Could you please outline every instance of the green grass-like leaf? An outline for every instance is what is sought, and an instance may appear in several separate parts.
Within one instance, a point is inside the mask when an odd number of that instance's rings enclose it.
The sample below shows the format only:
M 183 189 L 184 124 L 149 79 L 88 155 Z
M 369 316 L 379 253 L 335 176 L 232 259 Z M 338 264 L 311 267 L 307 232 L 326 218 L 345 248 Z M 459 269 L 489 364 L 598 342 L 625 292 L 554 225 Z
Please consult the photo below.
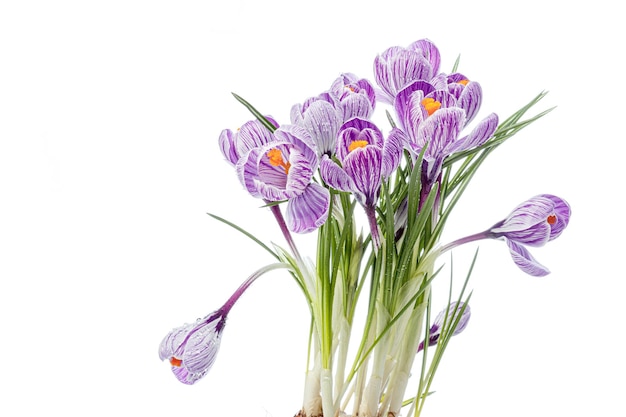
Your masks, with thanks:
M 221 222 L 233 228 L 246 236 L 252 240 L 275 257 L 276 259 L 280 259 L 278 254 L 252 234 L 239 226 L 221 217 L 211 213 L 207 213 L 208 215 Z
M 267 128 L 272 132 L 273 132 L 278 128 L 272 124 L 269 120 L 247 101 L 238 95 L 234 93 L 232 93 L 234 97 L 250 111 L 255 117 L 260 122 Z

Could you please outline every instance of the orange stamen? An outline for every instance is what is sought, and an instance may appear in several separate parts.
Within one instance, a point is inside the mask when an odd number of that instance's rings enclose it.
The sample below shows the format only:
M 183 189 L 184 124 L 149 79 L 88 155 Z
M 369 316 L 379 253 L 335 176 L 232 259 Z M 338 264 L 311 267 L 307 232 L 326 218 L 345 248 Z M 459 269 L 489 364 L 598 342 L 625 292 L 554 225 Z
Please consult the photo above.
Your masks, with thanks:
M 349 146 L 348 150 L 351 152 L 356 149 L 359 148 L 363 148 L 368 145 L 368 142 L 364 140 L 355 140 L 357 141 L 353 141 Z
M 180 367 L 182 364 L 182 360 L 174 357 L 171 357 L 170 360 L 169 359 L 171 365 L 175 367 Z
M 267 156 L 271 165 L 274 166 L 280 166 L 284 168 L 286 174 L 288 174 L 290 167 L 290 163 L 284 161 L 282 153 L 279 149 L 273 148 L 267 152 Z
M 554 225 L 557 221 L 557 216 L 552 214 L 547 217 L 547 223 L 551 225 Z
M 424 107 L 428 113 L 429 117 L 431 115 L 437 110 L 441 107 L 441 102 L 437 101 L 430 97 L 429 97 L 422 99 L 421 103 Z
M 468 79 L 464 79 L 459 81 L 456 83 L 463 84 L 461 85 L 466 86 L 469 82 L 469 80 Z

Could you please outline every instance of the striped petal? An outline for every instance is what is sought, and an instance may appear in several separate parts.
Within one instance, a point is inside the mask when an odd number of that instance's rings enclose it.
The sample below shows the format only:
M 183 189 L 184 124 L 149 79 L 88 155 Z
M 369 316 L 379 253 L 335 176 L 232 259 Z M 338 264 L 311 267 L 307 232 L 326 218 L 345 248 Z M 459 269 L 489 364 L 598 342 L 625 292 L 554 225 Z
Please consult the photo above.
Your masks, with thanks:
M 315 230 L 325 223 L 328 216 L 330 199 L 330 194 L 327 189 L 315 183 L 310 183 L 303 193 L 289 200 L 286 212 L 286 222 L 289 229 L 294 232 L 299 233 L 307 233 Z
M 478 112 L 482 103 L 482 89 L 479 83 L 475 82 L 469 82 L 462 90 L 461 94 L 458 98 L 458 105 L 465 110 L 466 114 L 466 125 L 470 123 L 474 118 Z
M 438 110 L 421 123 L 416 142 L 423 147 L 428 142 L 428 148 L 425 155 L 435 158 L 441 156 L 445 148 L 456 140 L 464 124 L 465 113 L 462 109 L 453 107 Z
M 363 194 L 364 198 L 360 203 L 367 207 L 373 207 L 378 199 L 381 183 L 382 155 L 382 149 L 376 146 L 370 146 L 362 148 L 358 148 L 352 151 L 344 160 L 344 169 L 347 175 L 354 181 L 354 185 L 359 192 Z
M 498 117 L 494 112 L 480 122 L 472 131 L 469 135 L 463 137 L 452 143 L 450 143 L 444 152 L 448 155 L 453 153 L 475 148 L 485 143 L 494 133 L 498 125 Z
M 544 266 L 537 262 L 527 249 L 522 245 L 506 238 L 506 242 L 513 260 L 515 263 L 521 270 L 530 275 L 539 277 L 547 275 L 550 271 Z
M 551 227 L 547 220 L 550 215 L 554 212 L 554 204 L 550 199 L 538 196 L 528 200 L 516 207 L 508 217 L 501 223 L 490 229 L 490 235 L 494 237 L 505 237 L 510 240 L 521 243 L 533 246 L 542 246 L 550 240 Z
M 304 115 L 302 125 L 308 132 L 317 149 L 318 155 L 327 154 L 331 155 L 335 153 L 337 138 L 337 133 L 343 120 L 341 115 L 331 104 L 326 101 L 318 100 L 310 105 Z
M 218 141 L 220 149 L 222 153 L 226 159 L 231 165 L 235 166 L 240 156 L 238 152 L 236 147 L 235 140 L 236 135 L 229 129 L 224 129 L 220 134 Z
M 320 165 L 320 174 L 325 183 L 326 183 L 331 187 L 339 191 L 350 192 L 357 190 L 354 182 L 342 168 L 334 162 L 327 156 L 323 156 Z
M 556 196 L 549 194 L 542 194 L 537 197 L 549 199 L 554 205 L 553 214 L 556 218 L 555 224 L 550 224 L 550 234 L 549 241 L 553 240 L 559 236 L 568 225 L 571 214 L 571 209 L 568 203 L 564 200 Z

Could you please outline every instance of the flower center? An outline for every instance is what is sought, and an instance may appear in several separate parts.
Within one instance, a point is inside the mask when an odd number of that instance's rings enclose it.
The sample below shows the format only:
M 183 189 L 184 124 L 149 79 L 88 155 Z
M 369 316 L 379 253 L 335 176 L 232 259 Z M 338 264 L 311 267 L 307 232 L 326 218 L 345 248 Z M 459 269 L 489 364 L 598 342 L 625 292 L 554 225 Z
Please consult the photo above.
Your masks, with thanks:
M 169 361 L 172 366 L 176 367 L 180 367 L 182 364 L 182 360 L 172 356 Z
M 554 225 L 557 221 L 557 216 L 552 214 L 547 217 L 547 223 L 550 225 Z
M 285 162 L 283 158 L 282 152 L 277 148 L 273 148 L 267 152 L 267 156 L 271 165 L 274 166 L 279 166 L 284 168 L 286 174 L 288 174 L 290 167 L 291 166 L 289 162 Z
M 425 97 L 421 102 L 425 109 L 428 113 L 429 117 L 431 115 L 437 110 L 441 107 L 441 102 L 437 101 L 430 97 Z
M 461 84 L 464 86 L 466 86 L 469 82 L 469 80 L 468 79 L 465 79 L 461 80 L 456 83 Z
M 365 140 L 356 140 L 350 143 L 348 150 L 349 150 L 349 153 L 358 148 L 363 148 L 368 145 L 368 142 Z

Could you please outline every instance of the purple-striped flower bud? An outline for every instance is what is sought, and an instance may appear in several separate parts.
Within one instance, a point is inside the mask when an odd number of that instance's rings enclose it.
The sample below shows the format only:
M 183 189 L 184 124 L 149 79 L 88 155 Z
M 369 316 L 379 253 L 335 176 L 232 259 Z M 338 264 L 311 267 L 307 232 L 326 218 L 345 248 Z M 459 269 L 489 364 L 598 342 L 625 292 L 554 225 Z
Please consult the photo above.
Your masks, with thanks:
M 180 382 L 191 385 L 206 375 L 214 363 L 220 345 L 221 335 L 225 325 L 227 316 L 233 306 L 254 281 L 267 272 L 281 268 L 285 268 L 289 265 L 282 263 L 274 263 L 266 266 L 256 271 L 242 283 L 221 308 L 193 323 L 189 323 L 171 330 L 164 338 L 159 347 L 159 356 L 161 360 L 168 360 L 174 374 Z
M 159 349 L 159 356 L 161 360 L 169 360 L 174 374 L 180 382 L 191 385 L 206 375 L 212 366 L 214 362 L 219 349 L 222 331 L 225 325 L 226 313 L 221 309 L 193 323 L 186 324 L 170 331 L 161 342 Z
M 467 326 L 468 323 L 471 316 L 471 310 L 469 305 L 462 302 L 453 302 L 445 309 L 440 312 L 436 317 L 430 329 L 429 333 L 428 346 L 433 346 L 437 344 L 441 335 L 445 321 L 446 326 L 453 326 L 454 324 L 453 336 L 460 334 Z M 424 341 L 422 341 L 418 348 L 418 352 L 424 348 Z
M 534 259 L 524 245 L 539 247 L 557 238 L 568 225 L 571 214 L 571 208 L 566 201 L 556 196 L 548 194 L 540 194 L 519 205 L 503 220 L 497 223 L 486 231 L 462 238 L 443 246 L 440 250 L 444 252 L 462 244 L 486 238 L 502 239 L 506 242 L 515 264 L 526 273 L 533 276 L 546 276 L 550 271 Z
M 566 201 L 556 196 L 548 194 L 541 194 L 530 199 L 521 204 L 512 211 L 507 218 L 493 226 L 487 233 L 487 237 L 496 238 L 504 238 L 514 261 L 522 270 L 533 276 L 543 276 L 549 273 L 548 269 L 536 261 L 523 245 L 538 247 L 559 237 L 568 224 L 572 209 Z
M 339 103 L 344 123 L 353 118 L 369 119 L 374 110 L 376 102 L 376 97 L 374 88 L 368 80 L 359 78 L 355 75 L 351 73 L 344 73 L 334 81 L 329 91 L 339 100 Z

